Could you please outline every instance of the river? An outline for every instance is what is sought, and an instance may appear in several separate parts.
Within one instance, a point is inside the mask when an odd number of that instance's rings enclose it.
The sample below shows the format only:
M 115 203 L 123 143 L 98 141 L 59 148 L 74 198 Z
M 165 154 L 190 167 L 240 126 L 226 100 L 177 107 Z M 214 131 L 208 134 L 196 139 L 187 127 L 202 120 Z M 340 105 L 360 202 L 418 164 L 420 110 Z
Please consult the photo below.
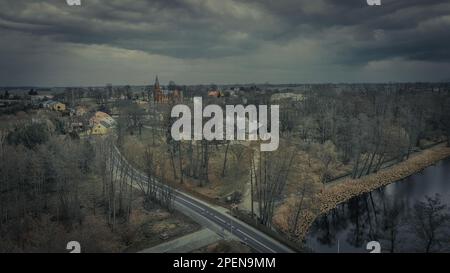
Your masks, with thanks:
M 404 179 L 361 196 L 356 197 L 340 205 L 325 215 L 317 218 L 306 237 L 306 244 L 312 251 L 325 253 L 366 252 L 366 244 L 370 241 L 378 241 L 381 246 L 382 252 L 423 252 L 425 248 L 416 231 L 414 217 L 414 205 L 421 201 L 425 201 L 427 196 L 432 197 L 439 193 L 442 203 L 450 207 L 450 157 L 427 168 L 421 172 Z M 439 229 L 439 234 L 443 234 L 441 244 L 435 246 L 441 251 L 450 251 L 450 228 L 447 226 Z

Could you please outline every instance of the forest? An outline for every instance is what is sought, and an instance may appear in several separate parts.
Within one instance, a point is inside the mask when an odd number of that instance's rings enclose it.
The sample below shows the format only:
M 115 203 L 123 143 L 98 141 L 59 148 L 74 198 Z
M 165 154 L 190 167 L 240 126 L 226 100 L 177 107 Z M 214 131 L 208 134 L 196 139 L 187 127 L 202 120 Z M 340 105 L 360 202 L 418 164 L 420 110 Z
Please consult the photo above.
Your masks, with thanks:
M 138 104 L 139 97 L 146 98 L 147 93 L 133 94 L 129 89 L 108 87 L 102 93 L 69 90 L 58 97 L 62 101 L 76 105 L 90 99 L 97 108 L 116 116 L 117 124 L 111 136 L 81 136 L 63 129 L 68 117 L 37 116 L 35 109 L 3 115 L 0 143 L 0 235 L 4 242 L 2 251 L 40 249 L 62 249 L 39 241 L 49 237 L 38 233 L 50 234 L 59 228 L 62 234 L 79 231 L 87 223 L 93 225 L 91 215 L 96 215 L 98 229 L 107 229 L 113 234 L 130 234 L 133 224 L 134 215 L 139 209 L 160 207 L 172 214 L 173 188 L 180 189 L 214 204 L 230 208 L 236 217 L 261 229 L 267 229 L 300 244 L 312 221 L 326 208 L 334 206 L 333 200 L 342 200 L 360 192 L 359 188 L 371 189 L 379 184 L 363 184 L 389 167 L 425 159 L 433 161 L 422 152 L 450 145 L 450 91 L 444 88 L 413 88 L 415 85 L 359 85 L 338 89 L 317 85 L 307 90 L 295 91 L 295 87 L 243 90 L 236 96 L 211 98 L 203 93 L 189 91 L 184 96 L 188 105 L 191 98 L 186 95 L 203 96 L 204 105 L 216 105 L 223 108 L 228 104 L 259 105 L 280 105 L 280 143 L 277 151 L 265 152 L 260 150 L 260 141 L 201 140 L 179 141 L 172 138 L 169 130 L 176 119 L 169 115 L 172 105 Z M 171 186 L 162 191 L 156 189 L 155 180 Z M 135 170 L 139 170 L 147 176 L 147 181 L 140 180 Z M 286 96 L 273 100 L 278 94 L 295 94 L 296 99 Z M 111 99 L 116 94 L 130 94 L 122 99 Z M 101 246 L 101 236 L 97 236 L 98 240 L 90 244 Z M 117 151 L 125 157 L 117 156 Z M 92 228 L 85 232 L 97 230 Z
M 175 187 L 197 193 L 206 200 L 228 206 L 237 205 L 238 215 L 248 214 L 251 223 L 276 229 L 301 242 L 304 227 L 327 201 L 319 198 L 335 180 L 356 183 L 374 175 L 380 171 L 403 162 L 408 166 L 410 157 L 432 148 L 449 145 L 450 117 L 450 101 L 449 90 L 442 88 L 416 88 L 412 85 L 359 85 L 338 90 L 319 85 L 305 91 L 283 90 L 301 95 L 302 100 L 294 100 L 288 97 L 274 102 L 270 99 L 283 91 L 273 89 L 254 91 L 258 96 L 245 91 L 238 94 L 244 97 L 248 105 L 275 104 L 280 106 L 280 148 L 273 152 L 261 152 L 258 146 L 245 141 L 176 141 L 171 137 L 170 129 L 175 119 L 169 116 L 170 104 L 162 111 L 164 118 L 150 127 L 151 137 L 142 136 L 138 133 L 124 145 L 124 151 L 132 161 L 142 150 L 151 150 L 161 165 L 160 172 L 164 172 L 169 182 Z M 227 105 L 241 102 L 242 98 L 227 96 L 220 98 L 203 97 L 203 105 L 218 105 L 225 109 Z M 128 132 L 136 132 L 133 120 L 135 115 L 129 115 L 119 127 L 128 128 Z M 145 164 L 138 158 L 135 162 L 143 168 Z

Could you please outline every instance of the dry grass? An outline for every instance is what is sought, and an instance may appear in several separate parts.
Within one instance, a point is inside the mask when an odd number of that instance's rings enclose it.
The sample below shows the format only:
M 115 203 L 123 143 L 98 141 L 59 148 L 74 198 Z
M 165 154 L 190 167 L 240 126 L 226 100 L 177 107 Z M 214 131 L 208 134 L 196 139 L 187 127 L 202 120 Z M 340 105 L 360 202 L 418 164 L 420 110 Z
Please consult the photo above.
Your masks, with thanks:
M 439 145 L 421 152 L 402 162 L 378 172 L 359 179 L 347 179 L 330 187 L 322 188 L 317 195 L 317 213 L 309 212 L 304 213 L 301 218 L 299 228 L 299 240 L 302 240 L 306 234 L 310 226 L 319 215 L 325 213 L 334 208 L 338 205 L 345 202 L 351 198 L 374 190 L 405 178 L 426 168 L 445 158 L 450 157 L 450 148 L 443 145 Z M 277 208 L 274 219 L 274 224 L 286 233 L 288 228 L 287 216 L 290 212 L 292 204 L 289 199 Z
M 154 153 L 154 157 L 158 159 L 159 169 L 158 175 L 163 175 L 171 185 L 181 189 L 196 193 L 199 197 L 203 196 L 207 199 L 212 200 L 219 200 L 235 191 L 243 192 L 249 176 L 249 166 L 251 150 L 245 146 L 238 144 L 230 145 L 227 158 L 226 176 L 222 177 L 222 170 L 226 145 L 209 145 L 209 182 L 202 186 L 200 179 L 184 176 L 183 179 L 183 184 L 180 185 L 178 157 L 175 163 L 177 171 L 177 178 L 174 177 L 173 170 L 170 160 L 170 156 L 167 150 L 167 147 L 161 139 L 157 141 L 156 145 L 152 145 L 151 133 L 149 129 L 143 129 L 143 136 L 126 136 L 123 149 L 125 155 L 127 159 L 140 169 L 143 170 L 144 164 L 143 160 L 145 151 L 148 147 Z M 183 168 L 187 168 L 188 160 L 186 152 L 188 143 L 183 143 Z

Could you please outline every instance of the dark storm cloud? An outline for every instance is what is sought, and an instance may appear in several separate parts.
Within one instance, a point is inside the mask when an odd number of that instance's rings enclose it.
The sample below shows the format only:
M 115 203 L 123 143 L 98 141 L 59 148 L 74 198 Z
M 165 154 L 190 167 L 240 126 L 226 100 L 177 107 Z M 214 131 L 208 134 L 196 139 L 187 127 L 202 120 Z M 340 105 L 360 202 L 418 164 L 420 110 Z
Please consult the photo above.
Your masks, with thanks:
M 244 75 L 259 80 L 259 75 L 265 75 L 275 81 L 296 81 L 303 76 L 309 81 L 350 80 L 357 76 L 370 80 L 372 71 L 365 75 L 355 75 L 368 67 L 378 69 L 382 65 L 389 67 L 395 64 L 404 67 L 415 65 L 410 70 L 416 73 L 408 78 L 414 79 L 419 75 L 424 75 L 424 79 L 431 78 L 433 71 L 419 71 L 423 62 L 432 67 L 446 67 L 450 60 L 450 2 L 445 0 L 382 0 L 381 7 L 369 7 L 364 0 L 127 0 L 82 0 L 82 7 L 70 7 L 62 0 L 1 0 L 0 5 L 0 73 L 0 81 L 15 79 L 41 79 L 45 77 L 50 82 L 68 77 L 68 72 L 62 77 L 55 67 L 71 67 L 72 71 L 81 71 L 89 69 L 89 65 L 104 69 L 134 62 L 143 69 L 143 60 L 160 63 L 158 70 L 175 70 L 175 66 L 190 70 L 189 80 L 197 76 L 194 72 L 229 81 L 245 80 Z M 107 66 L 101 66 L 102 58 L 111 58 Z M 42 69 L 36 70 L 36 64 L 40 64 Z M 138 57 L 133 50 L 143 53 Z M 111 80 L 105 74 L 102 80 Z M 115 76 L 125 72 L 117 70 Z
M 382 0 L 382 7 L 369 7 L 364 0 L 288 0 L 280 1 L 264 0 L 243 1 L 161 0 L 144 1 L 134 0 L 117 1 L 84 0 L 82 7 L 69 7 L 62 0 L 30 1 L 7 0 L 0 3 L 0 27 L 49 37 L 56 41 L 89 44 L 104 44 L 182 58 L 213 58 L 240 55 L 256 49 L 263 43 L 285 43 L 303 37 L 318 40 L 335 47 L 341 57 L 339 61 L 360 62 L 393 57 L 402 57 L 411 59 L 448 61 L 450 59 L 446 50 L 450 44 L 449 26 L 450 6 L 447 0 Z M 323 31 L 331 31 L 349 28 L 348 37 L 333 37 L 329 39 L 321 36 Z M 442 18 L 440 24 L 426 26 L 421 30 L 420 25 L 436 18 Z M 384 30 L 383 40 L 374 40 L 374 31 Z
M 450 2 L 441 0 L 382 0 L 382 7 L 373 7 L 367 6 L 366 1 L 356 0 L 341 0 L 305 1 L 291 0 L 282 2 L 286 5 L 280 5 L 278 1 L 265 1 L 265 8 L 280 18 L 284 18 L 288 31 L 284 32 L 284 37 L 289 38 L 305 35 L 312 36 L 311 32 L 316 32 L 314 38 L 321 41 L 332 50 L 336 50 L 338 56 L 336 61 L 352 64 L 397 57 L 414 60 L 443 61 L 450 61 L 449 49 L 450 43 Z M 338 32 L 343 29 L 346 37 L 335 36 L 330 39 L 320 36 L 327 30 Z M 298 26 L 309 26 L 312 31 L 304 33 L 306 28 L 299 29 Z M 254 3 L 261 3 L 261 1 L 254 0 Z
M 255 33 L 266 29 L 257 25 L 261 22 L 249 22 L 247 17 L 243 18 L 238 18 L 231 13 L 220 14 L 221 10 L 214 10 L 214 6 L 208 7 L 209 4 L 204 4 L 186 1 L 84 1 L 83 6 L 79 8 L 69 7 L 61 1 L 19 1 L 13 0 L 2 2 L 0 10 L 0 26 L 4 28 L 27 32 L 50 37 L 57 41 L 91 44 L 107 44 L 125 48 L 142 50 L 150 53 L 161 54 L 182 58 L 201 57 L 217 57 L 240 54 L 256 46 L 253 39 L 234 39 L 235 31 L 242 26 Z

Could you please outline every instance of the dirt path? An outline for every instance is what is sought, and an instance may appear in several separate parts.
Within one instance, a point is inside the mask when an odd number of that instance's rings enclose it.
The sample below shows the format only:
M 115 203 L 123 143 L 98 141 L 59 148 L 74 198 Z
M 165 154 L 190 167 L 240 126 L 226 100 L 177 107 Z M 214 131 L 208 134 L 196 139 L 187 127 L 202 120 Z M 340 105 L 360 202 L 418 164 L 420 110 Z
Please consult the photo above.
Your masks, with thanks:
M 247 181 L 245 184 L 245 189 L 243 195 L 241 199 L 241 203 L 238 205 L 238 209 L 241 210 L 251 212 L 251 204 L 252 200 L 251 195 L 251 189 L 250 170 L 249 172 Z M 254 149 L 253 158 L 255 165 L 256 169 L 259 165 L 259 150 L 255 148 L 252 149 Z M 258 212 L 257 207 L 258 203 L 254 201 L 254 213 L 258 215 Z

